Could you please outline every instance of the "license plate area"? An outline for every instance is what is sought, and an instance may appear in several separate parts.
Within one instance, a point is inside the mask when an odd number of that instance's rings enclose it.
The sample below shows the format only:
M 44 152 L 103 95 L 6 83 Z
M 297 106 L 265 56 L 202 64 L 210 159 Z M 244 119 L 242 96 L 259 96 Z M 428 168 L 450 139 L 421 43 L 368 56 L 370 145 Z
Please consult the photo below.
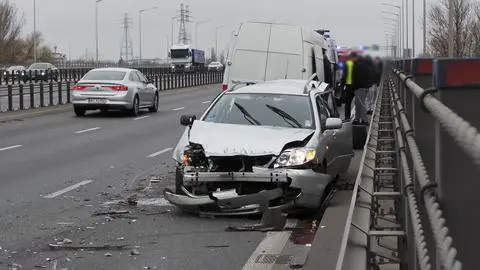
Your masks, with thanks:
M 98 98 L 89 98 L 88 101 L 88 103 L 95 104 L 104 104 L 106 103 L 106 99 Z

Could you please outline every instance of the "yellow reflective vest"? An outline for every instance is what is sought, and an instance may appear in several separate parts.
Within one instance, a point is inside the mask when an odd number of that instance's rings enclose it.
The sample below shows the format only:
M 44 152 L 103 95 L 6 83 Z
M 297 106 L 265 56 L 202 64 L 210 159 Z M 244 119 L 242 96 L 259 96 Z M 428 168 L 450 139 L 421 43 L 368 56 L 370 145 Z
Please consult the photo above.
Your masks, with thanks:
M 348 60 L 346 63 L 346 73 L 347 71 L 345 83 L 347 85 L 352 85 L 353 83 L 353 72 L 354 62 L 352 60 Z

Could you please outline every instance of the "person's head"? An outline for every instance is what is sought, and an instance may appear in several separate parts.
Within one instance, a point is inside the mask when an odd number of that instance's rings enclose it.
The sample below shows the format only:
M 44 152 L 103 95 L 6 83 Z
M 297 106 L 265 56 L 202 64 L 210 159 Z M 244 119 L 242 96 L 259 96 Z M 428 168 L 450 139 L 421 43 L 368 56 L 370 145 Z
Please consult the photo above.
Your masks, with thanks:
M 350 59 L 354 61 L 357 61 L 359 58 L 359 56 L 357 52 L 353 51 L 352 51 L 349 56 Z
M 377 63 L 377 64 L 381 62 L 381 58 L 378 56 L 374 58 L 375 63 Z

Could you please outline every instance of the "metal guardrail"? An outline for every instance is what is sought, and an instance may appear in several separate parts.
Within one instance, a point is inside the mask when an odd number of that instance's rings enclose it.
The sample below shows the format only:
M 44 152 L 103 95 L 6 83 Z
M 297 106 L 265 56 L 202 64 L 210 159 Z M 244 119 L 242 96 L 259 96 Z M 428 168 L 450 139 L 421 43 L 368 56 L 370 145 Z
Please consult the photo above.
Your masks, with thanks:
M 405 108 L 398 92 L 400 87 L 399 83 L 403 84 L 406 90 L 411 92 L 419 103 L 433 118 L 454 141 L 457 146 L 480 168 L 480 134 L 477 129 L 434 96 L 434 90 L 426 90 L 415 83 L 412 77 L 399 70 L 394 69 L 387 72 L 384 77 L 384 87 L 378 93 L 375 112 L 370 125 L 369 133 L 354 188 L 349 211 L 337 263 L 336 270 L 357 269 L 379 269 L 372 258 L 370 237 L 382 235 L 369 231 L 375 208 L 369 200 L 375 196 L 375 192 L 369 189 L 372 185 L 369 182 L 371 175 L 365 172 L 367 167 L 374 171 L 375 167 L 368 166 L 368 158 L 372 151 L 372 141 L 378 141 L 378 123 L 382 97 L 389 96 L 390 98 L 396 148 L 395 155 L 398 162 L 397 175 L 401 185 L 398 193 L 404 196 L 397 198 L 396 212 L 402 216 L 404 235 L 399 232 L 396 236 L 400 241 L 398 253 L 400 259 L 398 263 L 399 269 L 434 269 L 435 265 L 444 269 L 461 270 L 462 266 L 448 228 L 442 204 L 436 190 L 437 183 L 430 179 Z M 362 213 L 368 216 L 368 221 L 357 216 L 365 207 L 370 208 Z M 353 264 L 348 260 L 356 256 L 357 264 Z M 434 245 L 428 245 L 427 238 L 433 241 Z M 378 181 L 374 175 L 374 181 Z M 390 236 L 395 236 L 390 232 Z
M 0 112 L 22 110 L 33 108 L 44 107 L 66 104 L 70 103 L 71 87 L 80 79 L 77 77 L 61 82 L 44 82 L 13 85 L 0 85 Z M 201 72 L 203 73 L 165 74 L 145 74 L 148 78 L 160 91 L 174 89 L 221 83 L 223 79 L 223 72 Z
M 96 67 L 83 67 L 79 68 L 61 68 L 54 70 L 49 70 L 42 72 L 35 70 L 34 71 L 30 70 L 18 73 L 14 71 L 9 72 L 0 70 L 0 85 L 32 83 L 41 81 L 62 82 L 77 80 L 84 76 L 89 71 Z M 158 76 L 168 74 L 187 74 L 208 72 L 207 67 L 197 70 L 189 72 L 179 71 L 173 71 L 167 67 L 133 67 L 129 67 L 138 70 L 148 77 Z

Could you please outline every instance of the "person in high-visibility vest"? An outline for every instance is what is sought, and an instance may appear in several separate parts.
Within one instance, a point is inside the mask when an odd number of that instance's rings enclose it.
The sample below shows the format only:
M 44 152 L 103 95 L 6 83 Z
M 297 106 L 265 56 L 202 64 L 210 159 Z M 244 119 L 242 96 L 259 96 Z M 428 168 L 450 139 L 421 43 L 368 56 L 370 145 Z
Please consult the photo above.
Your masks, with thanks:
M 346 62 L 344 66 L 342 82 L 343 89 L 342 98 L 345 104 L 345 116 L 344 120 L 347 121 L 351 118 L 351 105 L 353 100 L 355 96 L 353 85 L 354 85 L 353 76 L 353 72 L 355 64 L 359 57 L 356 52 L 352 52 L 349 58 Z

